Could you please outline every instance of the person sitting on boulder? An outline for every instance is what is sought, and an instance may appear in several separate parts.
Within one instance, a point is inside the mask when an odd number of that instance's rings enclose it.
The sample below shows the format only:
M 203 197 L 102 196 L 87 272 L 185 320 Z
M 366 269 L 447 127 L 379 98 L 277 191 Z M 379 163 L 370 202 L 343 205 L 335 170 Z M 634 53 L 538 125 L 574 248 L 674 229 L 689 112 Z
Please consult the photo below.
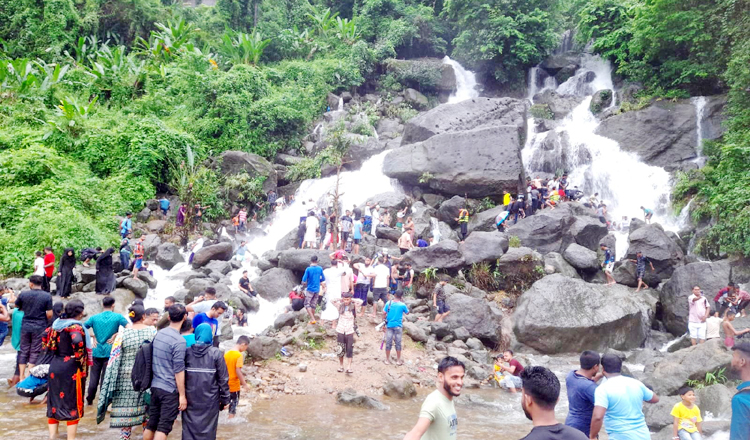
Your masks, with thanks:
M 239 281 L 239 289 L 244 293 L 250 296 L 254 297 L 257 295 L 249 281 L 248 275 L 248 271 L 244 270 L 241 277 Z
M 304 308 L 304 304 L 305 296 L 302 286 L 297 285 L 289 294 L 289 300 L 290 304 L 285 307 L 285 312 L 296 312 Z

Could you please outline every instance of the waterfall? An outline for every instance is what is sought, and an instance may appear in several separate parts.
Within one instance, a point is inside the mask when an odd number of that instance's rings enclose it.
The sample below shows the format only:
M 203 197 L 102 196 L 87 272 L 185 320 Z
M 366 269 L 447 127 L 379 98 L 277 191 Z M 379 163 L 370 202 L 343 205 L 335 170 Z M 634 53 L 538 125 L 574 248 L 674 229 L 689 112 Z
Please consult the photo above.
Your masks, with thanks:
M 554 90 L 558 87 L 555 78 L 552 76 L 547 75 L 541 83 L 543 88 L 539 89 L 540 77 L 543 71 L 537 66 L 530 68 L 528 82 L 528 91 L 527 98 L 529 102 L 533 104 L 533 98 L 534 96 L 547 90 Z
M 595 133 L 600 121 L 588 110 L 593 94 L 600 90 L 614 90 L 611 75 L 611 64 L 597 56 L 584 55 L 582 65 L 576 74 L 557 88 L 557 94 L 586 97 L 553 131 L 541 133 L 534 133 L 534 124 L 529 123 L 529 132 L 522 156 L 528 175 L 536 175 L 553 171 L 564 171 L 568 172 L 571 189 L 575 185 L 587 195 L 599 193 L 599 198 L 606 204 L 611 220 L 619 224 L 622 218 L 641 217 L 640 206 L 653 208 L 656 216 L 669 217 L 670 174 L 662 168 L 645 164 L 635 153 L 623 151 L 617 142 Z M 619 232 L 617 251 L 618 258 L 627 252 L 627 234 Z
M 696 147 L 696 158 L 694 162 L 699 164 L 699 167 L 703 165 L 705 159 L 702 154 L 703 150 L 703 123 L 705 107 L 707 100 L 705 96 L 691 97 L 691 101 L 695 107 L 696 111 L 696 136 L 697 140 Z
M 431 228 L 433 239 L 432 245 L 438 244 L 441 238 L 441 234 L 439 228 L 439 223 L 438 219 L 434 217 L 430 217 Z
M 449 98 L 448 103 L 451 104 L 460 102 L 469 99 L 477 98 L 480 94 L 476 88 L 477 84 L 476 78 L 474 73 L 463 68 L 459 63 L 447 56 L 443 60 L 443 64 L 448 64 L 452 66 L 456 77 L 457 90 Z
M 343 97 L 339 97 L 338 102 L 337 111 L 343 111 L 344 109 L 344 102 Z

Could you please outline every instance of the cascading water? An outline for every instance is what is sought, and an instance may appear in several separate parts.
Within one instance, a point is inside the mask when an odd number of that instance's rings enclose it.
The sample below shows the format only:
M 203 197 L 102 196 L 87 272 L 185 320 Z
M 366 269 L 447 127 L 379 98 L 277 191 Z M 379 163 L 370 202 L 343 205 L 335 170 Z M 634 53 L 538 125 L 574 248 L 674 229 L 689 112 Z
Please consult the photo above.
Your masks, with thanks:
M 528 90 L 527 99 L 533 104 L 533 99 L 536 94 L 544 92 L 546 90 L 555 90 L 557 87 L 556 79 L 552 76 L 546 76 L 542 82 L 541 80 L 542 88 L 539 88 L 540 78 L 540 68 L 535 66 L 530 69 L 528 81 Z
M 614 90 L 611 77 L 611 65 L 597 56 L 585 55 L 582 66 L 576 74 L 557 88 L 557 94 L 586 97 L 552 132 L 534 133 L 533 124 L 530 120 L 530 132 L 522 154 L 529 176 L 561 170 L 567 171 L 571 187 L 576 186 L 588 196 L 599 192 L 599 198 L 605 202 L 611 219 L 619 224 L 623 217 L 632 218 L 641 216 L 640 206 L 655 209 L 655 216 L 670 216 L 667 208 L 670 191 L 670 175 L 664 169 L 642 163 L 636 154 L 621 150 L 617 142 L 594 133 L 600 123 L 589 109 L 592 95 L 599 90 Z M 627 236 L 623 233 L 618 237 L 617 256 L 623 256 L 627 249 Z
M 479 92 L 476 87 L 477 85 L 476 77 L 474 73 L 463 68 L 459 63 L 447 56 L 443 58 L 443 64 L 448 64 L 452 66 L 455 74 L 457 87 L 456 92 L 449 97 L 448 103 L 451 104 L 461 102 L 468 99 L 478 98 Z
M 705 96 L 691 97 L 691 101 L 695 107 L 696 111 L 696 136 L 697 140 L 696 147 L 696 157 L 693 162 L 697 163 L 699 167 L 702 167 L 705 162 L 705 158 L 703 156 L 703 123 L 705 107 L 707 100 Z

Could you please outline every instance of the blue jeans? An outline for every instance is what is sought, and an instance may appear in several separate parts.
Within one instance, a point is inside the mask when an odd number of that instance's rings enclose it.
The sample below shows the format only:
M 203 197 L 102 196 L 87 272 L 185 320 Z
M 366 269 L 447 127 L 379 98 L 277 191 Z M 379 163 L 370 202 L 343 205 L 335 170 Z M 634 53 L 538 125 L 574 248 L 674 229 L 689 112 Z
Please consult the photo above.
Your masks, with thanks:
M 386 351 L 391 351 L 395 339 L 396 351 L 401 351 L 402 345 L 402 337 L 403 327 L 396 327 L 392 328 L 386 328 Z
M 678 436 L 680 440 L 702 440 L 702 435 L 698 432 L 690 433 L 682 429 L 681 428 L 678 432 Z
M 5 328 L 0 328 L 0 346 L 2 346 L 6 337 L 8 334 L 9 330 L 7 324 L 4 326 L 3 327 Z
M 120 260 L 122 268 L 122 270 L 128 270 L 129 268 L 129 253 L 120 251 Z

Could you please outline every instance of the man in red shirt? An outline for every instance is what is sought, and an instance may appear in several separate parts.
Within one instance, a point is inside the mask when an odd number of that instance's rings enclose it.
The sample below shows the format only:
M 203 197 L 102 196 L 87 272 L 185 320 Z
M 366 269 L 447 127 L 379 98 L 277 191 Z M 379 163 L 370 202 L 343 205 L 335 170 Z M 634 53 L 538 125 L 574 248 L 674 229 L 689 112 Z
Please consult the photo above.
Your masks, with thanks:
M 50 292 L 50 283 L 54 272 L 55 262 L 55 255 L 54 255 L 51 247 L 45 247 L 44 250 L 45 254 L 44 261 L 44 269 L 45 273 L 44 278 L 44 282 L 42 287 L 44 291 Z
M 143 267 L 144 249 L 143 242 L 145 238 L 144 236 L 141 236 L 135 246 L 134 254 L 135 260 L 134 259 L 133 277 L 136 278 L 138 277 L 138 271 Z
M 513 351 L 509 349 L 503 352 L 503 360 L 508 363 L 508 367 L 504 364 L 500 365 L 500 371 L 505 372 L 504 379 L 499 383 L 504 387 L 508 388 L 510 392 L 515 393 L 517 388 L 522 388 L 522 382 L 520 378 L 520 374 L 524 369 L 520 362 L 513 357 Z
M 304 306 L 304 301 L 305 297 L 300 286 L 298 286 L 289 293 L 290 304 L 285 307 L 285 312 L 290 312 L 294 311 L 295 312 L 301 310 Z

